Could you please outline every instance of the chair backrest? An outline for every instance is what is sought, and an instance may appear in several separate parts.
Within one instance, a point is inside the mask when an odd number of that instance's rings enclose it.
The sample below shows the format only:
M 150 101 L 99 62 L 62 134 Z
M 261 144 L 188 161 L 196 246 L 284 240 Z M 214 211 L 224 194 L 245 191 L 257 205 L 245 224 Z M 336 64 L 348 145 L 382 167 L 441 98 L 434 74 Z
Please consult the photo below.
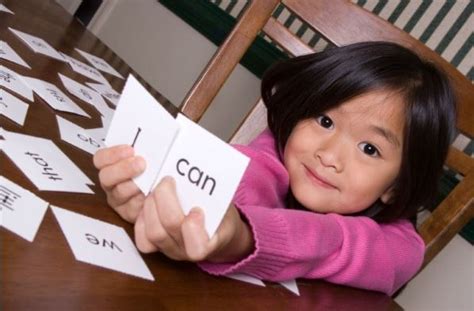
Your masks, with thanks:
M 386 41 L 395 42 L 412 50 L 422 57 L 434 63 L 445 71 L 452 81 L 459 103 L 457 129 L 472 140 L 474 136 L 474 87 L 470 81 L 454 67 L 425 45 L 386 21 L 347 0 L 285 0 L 281 1 L 271 0 L 253 0 L 247 6 L 246 11 L 242 14 L 233 30 L 214 55 L 186 97 L 181 107 L 182 112 L 195 121 L 199 120 L 257 35 L 262 31 L 289 54 L 295 56 L 314 52 L 310 48 L 278 21 L 272 17 L 272 13 L 280 3 L 284 4 L 289 10 L 300 18 L 332 44 L 339 46 L 362 41 Z M 474 215 L 474 158 L 451 146 L 446 165 L 464 177 L 434 211 L 418 228 L 426 244 L 425 267 L 455 235 Z M 266 112 L 263 104 L 260 100 L 249 113 L 230 140 L 233 143 L 246 143 L 255 137 L 266 125 Z

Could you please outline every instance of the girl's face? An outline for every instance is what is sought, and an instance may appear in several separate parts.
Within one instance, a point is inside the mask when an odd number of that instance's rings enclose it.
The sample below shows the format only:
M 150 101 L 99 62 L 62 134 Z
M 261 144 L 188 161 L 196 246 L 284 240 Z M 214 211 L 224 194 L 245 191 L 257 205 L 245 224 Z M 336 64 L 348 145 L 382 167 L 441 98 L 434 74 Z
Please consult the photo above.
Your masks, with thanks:
M 311 210 L 322 213 L 352 214 L 366 209 L 379 198 L 385 203 L 389 202 L 393 185 L 400 169 L 403 142 L 404 112 L 405 106 L 399 95 L 387 91 L 375 91 L 354 98 L 316 118 L 300 121 L 292 131 L 284 150 L 284 162 L 289 174 L 291 189 L 295 197 L 302 205 Z

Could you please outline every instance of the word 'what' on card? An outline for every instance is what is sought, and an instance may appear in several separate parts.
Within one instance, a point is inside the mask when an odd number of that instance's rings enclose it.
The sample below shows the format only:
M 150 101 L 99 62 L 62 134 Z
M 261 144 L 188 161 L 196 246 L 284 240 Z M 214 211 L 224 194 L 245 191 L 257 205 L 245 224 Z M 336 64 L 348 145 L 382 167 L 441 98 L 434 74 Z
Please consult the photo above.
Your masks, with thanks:
M 205 218 L 205 227 L 210 237 L 213 235 L 224 215 L 247 166 L 249 161 L 247 157 L 195 123 L 180 114 L 175 120 L 131 75 L 127 81 L 106 138 L 106 146 L 112 146 L 122 144 L 128 144 L 133 146 L 137 155 L 143 156 L 147 164 L 145 172 L 135 179 L 136 184 L 147 195 L 164 176 L 172 176 L 176 182 L 178 197 L 183 211 L 186 215 L 193 207 L 197 206 L 204 210 Z

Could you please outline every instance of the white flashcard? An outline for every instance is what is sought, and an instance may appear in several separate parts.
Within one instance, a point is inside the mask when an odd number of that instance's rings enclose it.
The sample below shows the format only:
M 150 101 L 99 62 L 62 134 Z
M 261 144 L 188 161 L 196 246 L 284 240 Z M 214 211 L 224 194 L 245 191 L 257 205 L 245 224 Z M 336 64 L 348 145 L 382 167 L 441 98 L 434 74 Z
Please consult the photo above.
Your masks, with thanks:
M 29 77 L 21 77 L 21 79 L 41 97 L 52 108 L 60 111 L 67 112 L 83 116 L 91 117 L 68 97 L 59 88 L 52 84 L 41 80 Z
M 0 11 L 2 11 L 12 14 L 14 14 L 14 12 L 8 9 L 5 5 L 1 4 L 0 5 Z
M 21 126 L 23 126 L 29 106 L 28 104 L 22 101 L 16 97 L 5 91 L 0 89 L 0 114 L 5 116 L 15 122 Z
M 115 76 L 119 78 L 124 79 L 124 77 L 119 73 L 110 65 L 103 59 L 101 58 L 81 50 L 77 48 L 74 49 L 79 52 L 85 59 L 97 69 L 106 72 Z
M 281 282 L 278 283 L 280 284 L 288 290 L 295 294 L 295 295 L 300 296 L 299 289 L 298 289 L 296 281 L 293 279 L 294 280 L 290 280 Z
M 212 237 L 223 217 L 239 184 L 245 170 L 249 162 L 249 158 L 203 128 L 188 119 L 180 113 L 176 120 L 179 124 L 179 132 L 169 152 L 156 180 L 157 184 L 164 176 L 171 176 L 175 178 L 178 197 L 184 213 L 188 214 L 192 207 L 200 207 L 205 213 L 205 227 L 210 238 Z
M 26 33 L 9 27 L 10 32 L 11 31 L 18 37 L 36 53 L 40 53 L 55 59 L 65 62 L 65 59 L 61 56 L 57 50 L 44 40 L 40 38 Z
M 95 107 L 100 113 L 104 117 L 110 119 L 115 111 L 109 107 L 101 95 L 95 91 L 90 88 L 79 83 L 61 74 L 58 74 L 64 86 L 70 93 Z
M 117 105 L 120 98 L 120 94 L 110 87 L 110 86 L 98 83 L 91 83 L 87 82 L 86 84 L 100 94 L 115 106 Z
M 15 72 L 11 70 L 6 67 L 0 65 L 0 85 L 26 98 L 31 101 L 34 101 L 33 93 L 32 89 L 27 85 L 25 83 L 22 79 L 23 77 Z
M 263 287 L 267 286 L 263 283 L 263 281 L 257 278 L 244 274 L 228 274 L 230 275 L 225 275 L 226 277 L 240 281 Z
M 4 152 L 25 175 L 39 190 L 46 191 L 57 191 L 92 194 L 94 192 L 86 185 L 91 185 L 95 184 L 65 155 L 51 140 L 7 131 L 3 130 L 2 134 L 5 139 L 2 148 Z
M 74 71 L 80 74 L 93 80 L 101 83 L 106 85 L 110 85 L 109 84 L 105 77 L 95 68 L 89 65 L 69 56 L 63 53 L 61 53 L 62 57 L 66 60 Z
M 148 194 L 151 188 L 178 131 L 178 125 L 175 120 L 146 90 L 131 74 L 127 80 L 119 103 L 113 118 L 110 124 L 106 140 L 106 145 L 110 147 L 121 144 L 128 144 L 134 147 L 136 154 L 142 156 L 146 162 L 146 170 L 134 180 L 143 193 Z
M 13 62 L 28 68 L 31 69 L 31 68 L 15 51 L 11 48 L 7 42 L 3 41 L 0 40 L 0 58 Z
M 123 228 L 92 218 L 69 211 L 55 206 L 51 206 L 54 214 L 76 259 L 80 261 L 110 269 L 149 280 L 154 281 L 153 276 L 135 247 L 134 244 Z
M 93 155 L 98 150 L 104 147 L 103 143 L 98 139 L 92 136 L 83 128 L 59 116 L 56 116 L 61 137 L 61 139 Z
M 23 238 L 31 242 L 33 241 L 47 209 L 48 203 L 44 201 L 29 191 L 17 185 L 4 177 L 0 176 L 0 207 L 2 211 L 2 226 L 11 231 L 17 234 Z
M 107 133 L 107 129 L 103 127 L 99 127 L 101 128 L 97 128 L 87 129 L 86 131 L 90 136 L 96 138 L 97 140 L 97 141 L 101 142 L 101 144 L 105 146 L 105 140 Z

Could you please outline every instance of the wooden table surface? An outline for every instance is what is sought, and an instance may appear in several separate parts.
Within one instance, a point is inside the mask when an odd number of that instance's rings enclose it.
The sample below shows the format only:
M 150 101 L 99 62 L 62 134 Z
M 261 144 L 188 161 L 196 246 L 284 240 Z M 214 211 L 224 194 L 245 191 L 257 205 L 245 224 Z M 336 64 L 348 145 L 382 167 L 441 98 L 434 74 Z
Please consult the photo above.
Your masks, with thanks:
M 207 274 L 191 263 L 175 262 L 157 253 L 142 256 L 156 280 L 152 282 L 75 260 L 72 252 L 52 212 L 48 209 L 34 241 L 31 243 L 4 229 L 0 228 L 1 284 L 1 310 L 204 310 L 312 310 L 316 309 L 353 310 L 389 310 L 401 308 L 389 297 L 382 294 L 335 285 L 322 281 L 298 280 L 301 297 L 296 296 L 276 283 L 266 282 L 266 287 L 260 287 L 222 277 L 215 277 Z M 58 50 L 77 59 L 85 61 L 73 48 L 78 48 L 104 58 L 124 76 L 134 72 L 116 55 L 63 9 L 52 0 L 0 0 L 4 4 L 16 14 L 0 13 L 0 39 L 7 42 L 32 68 L 31 70 L 2 59 L 1 64 L 23 75 L 39 78 L 54 84 L 68 94 L 59 79 L 58 72 L 82 83 L 90 81 L 70 69 L 69 65 L 40 54 L 36 54 L 9 31 L 8 26 L 44 39 Z M 98 113 L 87 104 L 71 95 L 70 97 L 86 111 L 92 115 L 91 119 L 54 111 L 35 95 L 34 103 L 30 103 L 25 125 L 21 127 L 0 115 L 0 126 L 8 130 L 51 139 L 69 157 L 98 185 L 97 173 L 92 164 L 92 156 L 64 142 L 60 139 L 55 117 L 56 113 L 86 128 L 93 128 L 101 125 Z M 1 174 L 54 205 L 123 227 L 133 238 L 133 226 L 121 220 L 107 205 L 104 194 L 98 186 L 93 188 L 95 195 L 39 191 L 5 154 L 0 153 Z M 121 91 L 125 81 L 108 74 L 103 74 L 117 91 Z M 176 112 L 176 108 L 157 92 L 150 89 L 153 95 L 171 112 Z

